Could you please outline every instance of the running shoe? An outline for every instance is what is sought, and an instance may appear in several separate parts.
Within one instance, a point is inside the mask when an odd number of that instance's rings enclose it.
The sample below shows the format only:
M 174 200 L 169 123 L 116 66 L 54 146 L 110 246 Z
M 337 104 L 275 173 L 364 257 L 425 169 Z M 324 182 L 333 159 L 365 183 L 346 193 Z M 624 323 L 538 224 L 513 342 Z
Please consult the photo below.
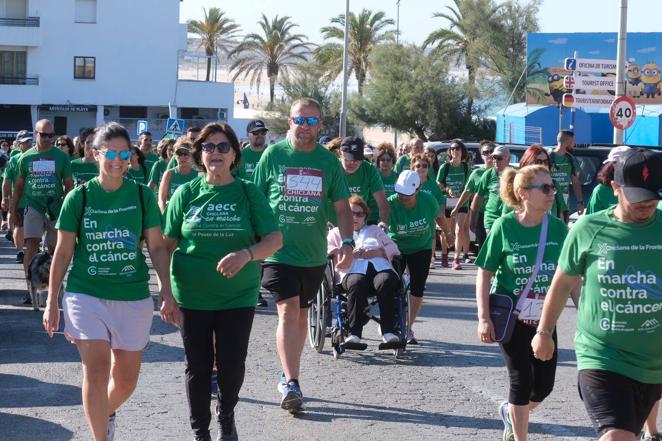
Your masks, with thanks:
M 268 302 L 263 297 L 261 293 L 258 294 L 257 305 L 259 307 L 266 307 L 268 306 Z
M 396 343 L 400 341 L 399 337 L 396 335 L 392 333 L 385 333 L 382 337 L 382 341 L 385 343 Z
M 113 414 L 109 416 L 108 421 L 107 439 L 108 441 L 112 441 L 114 440 L 116 424 L 115 425 L 116 415 L 114 412 Z
M 194 441 L 212 441 L 211 435 L 210 434 L 208 430 L 207 433 L 206 433 L 202 435 L 196 435 L 194 439 Z
M 448 259 L 448 254 L 442 254 L 441 257 L 441 267 L 446 268 L 450 267 L 449 266 Z
M 473 262 L 471 258 L 470 258 L 468 254 L 465 254 L 463 258 L 463 263 L 468 264 L 472 263 Z
M 286 386 L 287 384 L 287 380 L 285 376 L 284 372 L 281 372 L 279 379 L 278 386 L 277 384 L 277 389 L 279 393 L 283 394 Z
M 361 338 L 355 335 L 349 335 L 349 336 L 345 338 L 344 342 L 346 343 L 355 344 L 360 344 L 361 342 Z
M 7 232 L 4 237 L 8 240 L 8 241 L 13 243 L 13 236 L 12 231 L 7 231 Z
M 281 403 L 281 408 L 290 412 L 291 413 L 295 413 L 299 412 L 303 410 L 303 395 L 297 380 L 291 380 L 283 387 Z
M 511 421 L 509 413 L 509 404 L 507 400 L 500 404 L 499 409 L 499 414 L 501 418 L 504 425 L 502 440 L 505 441 L 514 441 L 515 439 Z
M 234 416 L 234 411 L 230 415 L 219 415 L 218 421 L 220 426 L 220 431 L 218 436 L 217 441 L 238 441 L 238 436 L 235 423 Z
M 24 260 L 24 253 L 23 251 L 19 251 L 16 256 L 15 260 L 15 264 L 16 263 L 22 264 Z
M 461 270 L 462 268 L 462 267 L 459 260 L 457 259 L 456 258 L 453 262 L 452 267 L 453 270 Z
M 417 340 L 415 337 L 413 330 L 409 330 L 407 337 L 407 344 L 412 345 L 418 345 L 418 341 Z
M 642 434 L 641 441 L 662 441 L 662 434 L 658 433 L 657 433 L 655 434 L 654 434 L 647 436 L 644 434 Z
M 212 372 L 210 380 L 210 392 L 212 397 L 214 397 L 217 395 L 218 391 L 217 371 L 215 368 Z

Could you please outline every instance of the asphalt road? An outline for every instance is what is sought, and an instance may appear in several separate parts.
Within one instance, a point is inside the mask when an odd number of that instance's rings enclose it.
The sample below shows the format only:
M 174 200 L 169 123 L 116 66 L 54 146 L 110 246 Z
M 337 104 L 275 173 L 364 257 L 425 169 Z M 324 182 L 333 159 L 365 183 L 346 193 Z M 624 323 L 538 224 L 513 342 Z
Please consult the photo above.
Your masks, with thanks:
M 378 337 L 375 323 L 367 324 L 364 334 L 370 345 L 366 351 L 345 354 L 338 360 L 333 360 L 328 339 L 323 355 L 307 347 L 304 351 L 301 384 L 306 399 L 307 411 L 297 417 L 280 410 L 276 385 L 280 370 L 275 348 L 276 313 L 270 297 L 269 307 L 258 309 L 253 327 L 245 381 L 236 413 L 239 436 L 245 440 L 448 440 L 452 439 L 501 440 L 502 425 L 496 409 L 507 394 L 507 373 L 497 346 L 481 344 L 477 339 L 474 291 L 475 266 L 466 264 L 462 271 L 434 269 L 428 282 L 428 292 L 416 329 L 419 347 L 410 347 L 401 360 L 396 361 L 390 353 L 377 351 Z M 14 262 L 14 249 L 2 238 L 0 244 L 0 440 L 90 440 L 81 405 L 81 368 L 76 348 L 60 334 L 51 339 L 42 331 L 41 314 L 20 304 L 25 288 L 21 270 Z M 181 337 L 173 326 L 164 324 L 155 312 L 149 347 L 146 352 L 136 393 L 118 412 L 116 440 L 187 440 L 193 438 L 189 426 L 184 384 L 184 367 Z M 560 356 L 554 393 L 531 415 L 530 440 L 586 440 L 595 438 L 576 388 L 576 366 L 572 341 L 576 311 L 569 304 L 559 323 Z

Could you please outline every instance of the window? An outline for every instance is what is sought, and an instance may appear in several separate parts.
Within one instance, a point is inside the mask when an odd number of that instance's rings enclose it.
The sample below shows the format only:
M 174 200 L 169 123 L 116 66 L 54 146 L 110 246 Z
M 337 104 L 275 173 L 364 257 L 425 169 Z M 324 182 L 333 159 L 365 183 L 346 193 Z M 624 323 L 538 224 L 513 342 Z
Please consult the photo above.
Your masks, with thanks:
M 26 58 L 27 53 L 23 51 L 0 51 L 0 77 L 16 79 L 26 77 Z
M 97 19 L 97 4 L 96 0 L 75 0 L 75 23 L 96 23 Z
M 74 79 L 95 79 L 95 71 L 96 57 L 86 57 L 80 56 L 78 57 L 74 57 Z

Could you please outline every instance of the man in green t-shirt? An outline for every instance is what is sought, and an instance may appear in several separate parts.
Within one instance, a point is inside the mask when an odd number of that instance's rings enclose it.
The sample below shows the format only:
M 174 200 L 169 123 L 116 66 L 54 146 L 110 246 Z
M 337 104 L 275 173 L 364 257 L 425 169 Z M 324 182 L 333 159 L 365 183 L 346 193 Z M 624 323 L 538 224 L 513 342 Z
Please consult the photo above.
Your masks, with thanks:
M 12 203 L 12 215 L 16 215 L 19 208 L 24 208 L 24 231 L 26 250 L 23 264 L 27 277 L 27 270 L 33 256 L 37 254 L 42 237 L 46 232 L 46 241 L 51 253 L 54 251 L 57 238 L 54 226 L 57 220 L 64 196 L 73 188 L 73 182 L 69 155 L 56 148 L 52 148 L 52 141 L 55 135 L 52 123 L 45 118 L 36 122 L 35 131 L 36 146 L 22 154 L 18 162 L 14 196 Z
M 499 145 L 493 151 L 490 157 L 494 164 L 494 168 L 489 168 L 482 176 L 476 189 L 476 193 L 472 201 L 470 212 L 470 229 L 475 232 L 479 212 L 484 200 L 487 200 L 484 210 L 484 226 L 487 235 L 495 220 L 501 216 L 502 212 L 503 203 L 500 197 L 500 177 L 502 172 L 508 167 L 510 159 L 510 154 L 509 149 L 505 146 Z
M 262 120 L 256 119 L 249 122 L 246 129 L 249 142 L 249 145 L 242 149 L 240 162 L 236 171 L 236 176 L 243 179 L 251 179 L 256 166 L 266 148 L 266 137 L 268 130 L 265 124 Z
M 369 208 L 370 214 L 367 220 L 368 224 L 378 224 L 386 226 L 390 215 L 390 207 L 386 198 L 383 182 L 376 168 L 364 158 L 364 143 L 362 139 L 357 137 L 347 137 L 342 140 L 340 148 L 342 154 L 341 163 L 344 170 L 350 194 L 358 194 L 365 201 Z
M 532 345 L 535 357 L 545 362 L 555 349 L 551 334 L 573 288 L 584 277 L 578 309 L 575 342 L 580 392 L 591 420 L 602 439 L 621 440 L 634 440 L 662 393 L 662 263 L 660 252 L 662 248 L 662 213 L 657 207 L 662 197 L 662 155 L 645 149 L 632 149 L 616 164 L 612 186 L 619 200 L 616 206 L 582 217 L 572 228 L 564 244 L 551 288 L 547 296 Z
M 11 214 L 11 205 L 13 198 L 17 172 L 18 162 L 22 154 L 32 148 L 32 133 L 26 130 L 18 131 L 16 139 L 19 148 L 12 152 L 19 152 L 11 157 L 3 172 L 2 199 L 2 209 L 10 211 L 9 218 L 9 227 L 11 234 L 7 239 L 12 238 L 17 251 L 15 263 L 23 263 L 24 259 L 24 245 L 23 208 L 18 208 L 15 216 Z
M 283 236 L 283 247 L 272 256 L 266 259 L 263 267 L 262 286 L 273 294 L 276 301 L 278 314 L 277 349 L 283 370 L 278 389 L 282 393 L 281 407 L 291 412 L 299 412 L 303 406 L 303 396 L 299 385 L 300 361 L 307 333 L 307 310 L 322 281 L 327 261 L 327 199 L 333 201 L 333 208 L 336 213 L 343 244 L 338 253 L 337 268 L 348 268 L 351 264 L 354 245 L 351 214 L 348 201 L 349 195 L 343 170 L 336 156 L 317 142 L 321 119 L 320 104 L 311 98 L 301 98 L 291 105 L 288 122 L 290 129 L 285 140 L 269 147 L 262 156 L 253 175 L 253 181 L 266 196 L 276 217 Z
M 422 139 L 416 138 L 411 140 L 408 145 L 409 151 L 407 155 L 402 155 L 397 161 L 395 165 L 395 171 L 398 176 L 402 171 L 406 170 L 410 170 L 411 166 L 411 159 L 417 154 L 422 154 L 424 149 L 424 145 Z
M 158 154 L 154 153 L 153 148 L 152 140 L 153 140 L 151 132 L 147 131 L 144 131 L 140 133 L 138 141 L 139 147 L 145 158 L 144 165 L 146 170 L 151 171 L 153 164 L 157 162 L 159 158 Z
M 566 204 L 568 204 L 570 184 L 572 185 L 577 203 L 577 212 L 581 215 L 584 211 L 583 199 L 581 183 L 579 179 L 579 170 L 576 159 L 572 154 L 575 147 L 575 137 L 574 132 L 567 130 L 561 130 L 557 136 L 557 145 L 550 153 L 550 157 L 552 164 L 551 170 L 554 181 L 558 183 Z

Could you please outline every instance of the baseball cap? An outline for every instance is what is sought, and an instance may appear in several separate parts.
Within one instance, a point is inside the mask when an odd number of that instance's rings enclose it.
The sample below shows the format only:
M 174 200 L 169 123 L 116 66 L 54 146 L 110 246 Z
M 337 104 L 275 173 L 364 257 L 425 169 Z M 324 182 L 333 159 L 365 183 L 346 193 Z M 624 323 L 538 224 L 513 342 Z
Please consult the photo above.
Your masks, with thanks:
M 265 124 L 262 120 L 257 119 L 253 120 L 252 120 L 248 123 L 246 131 L 249 133 L 252 133 L 256 131 L 265 130 L 269 131 L 268 130 Z
M 367 145 L 364 149 L 364 156 L 369 155 L 374 155 L 374 150 L 371 146 Z
M 16 137 L 16 141 L 20 143 L 27 142 L 25 141 L 32 140 L 33 136 L 32 132 L 26 131 L 28 130 L 22 130 L 17 133 Z
M 505 146 L 501 145 L 497 145 L 494 149 L 492 153 L 492 155 L 501 156 L 509 156 L 510 154 L 509 149 Z
M 623 194 L 629 203 L 636 203 L 649 200 L 662 200 L 662 154 L 645 149 L 639 148 L 630 148 L 616 163 L 614 173 L 614 180 L 623 190 Z
M 362 139 L 358 137 L 350 136 L 343 139 L 341 143 L 340 149 L 345 159 L 360 160 L 364 160 L 364 143 Z
M 395 192 L 408 196 L 413 195 L 420 186 L 420 178 L 417 172 L 410 170 L 406 170 L 401 172 L 394 186 Z
M 324 145 L 330 142 L 333 139 L 329 136 L 323 136 L 319 138 L 319 144 Z
M 607 159 L 603 161 L 603 165 L 609 162 L 616 162 L 625 155 L 625 153 L 631 148 L 628 146 L 620 146 L 612 148 L 609 152 Z
M 191 152 L 191 144 L 188 142 L 183 142 L 177 146 L 175 150 L 175 153 L 181 151 Z

